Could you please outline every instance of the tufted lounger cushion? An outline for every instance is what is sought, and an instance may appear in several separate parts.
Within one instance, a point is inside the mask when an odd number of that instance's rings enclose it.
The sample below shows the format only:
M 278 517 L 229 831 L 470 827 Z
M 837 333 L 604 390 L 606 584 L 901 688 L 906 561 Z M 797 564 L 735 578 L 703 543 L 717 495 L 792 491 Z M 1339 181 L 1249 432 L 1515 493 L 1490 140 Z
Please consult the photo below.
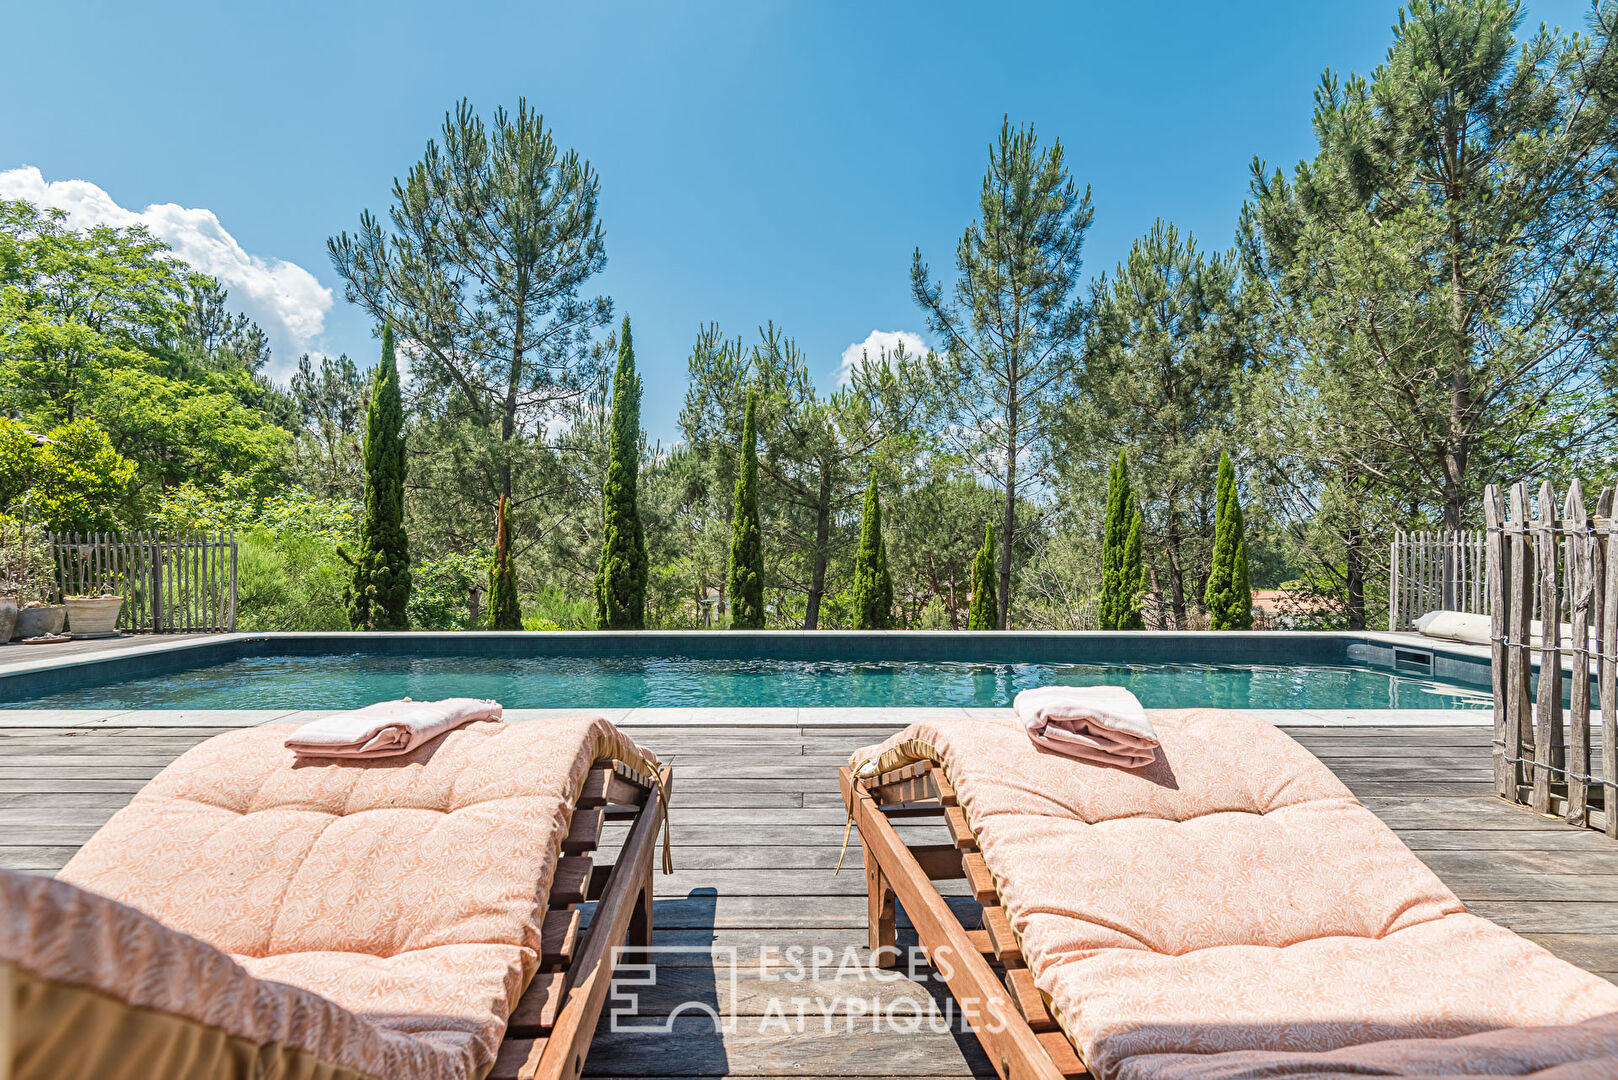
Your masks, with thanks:
M 580 786 L 595 761 L 618 760 L 649 774 L 657 760 L 598 717 L 511 724 L 476 722 L 399 757 L 361 761 L 297 761 L 283 745 L 291 726 L 264 726 L 220 735 L 185 753 L 138 793 L 68 862 L 59 879 L 130 906 L 223 952 L 254 977 L 310 991 L 374 1025 L 409 1035 L 443 1068 L 421 1076 L 476 1076 L 493 1060 L 510 1011 L 537 967 L 545 902 Z M 377 1075 L 396 1075 L 384 1059 L 360 1063 Z
M 1322 764 L 1287 735 L 1254 717 L 1217 710 L 1152 712 L 1162 745 L 1156 762 L 1137 771 L 1094 765 L 1037 749 L 1016 720 L 944 720 L 918 724 L 852 757 L 857 769 L 885 771 L 922 759 L 938 763 L 954 786 L 1035 980 L 1088 1066 L 1106 1080 L 1134 1055 L 1257 1049 L 1320 1052 L 1378 1040 L 1452 1037 L 1496 1028 L 1577 1023 L 1618 1009 L 1618 987 L 1558 959 L 1536 944 L 1466 912 L 1454 894 Z

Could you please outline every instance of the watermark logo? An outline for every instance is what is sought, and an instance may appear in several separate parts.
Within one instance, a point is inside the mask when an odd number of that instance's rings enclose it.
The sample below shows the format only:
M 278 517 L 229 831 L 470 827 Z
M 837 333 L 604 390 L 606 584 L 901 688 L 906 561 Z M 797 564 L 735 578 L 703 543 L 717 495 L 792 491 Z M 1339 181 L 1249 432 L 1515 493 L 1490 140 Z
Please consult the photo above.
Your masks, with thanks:
M 630 948 L 622 946 L 614 947 L 614 973 L 609 992 L 609 1027 L 613 1033 L 673 1034 L 676 1021 L 683 1016 L 709 1016 L 716 1032 L 731 1033 L 737 1031 L 740 970 L 737 950 L 733 947 L 654 945 Z M 666 1008 L 642 1010 L 642 994 L 667 987 L 659 985 L 659 970 L 672 975 L 683 970 L 697 973 L 696 983 L 706 982 L 711 968 L 714 991 L 709 999 L 692 994 L 655 1004 Z M 660 969 L 658 959 L 669 961 Z M 728 988 L 721 984 L 728 977 Z
M 957 996 L 947 990 L 955 971 L 948 948 L 928 953 L 918 948 L 881 950 L 874 967 L 865 951 L 852 947 L 839 951 L 829 946 L 762 946 L 745 961 L 734 946 L 658 946 L 616 949 L 607 1012 L 611 1032 L 669 1036 L 678 1021 L 696 1019 L 718 1034 L 752 1031 L 761 1035 L 826 1034 L 862 1032 L 912 1034 L 928 1031 L 940 1034 L 1003 1031 L 1009 1018 L 1009 998 L 1003 995 L 985 999 Z

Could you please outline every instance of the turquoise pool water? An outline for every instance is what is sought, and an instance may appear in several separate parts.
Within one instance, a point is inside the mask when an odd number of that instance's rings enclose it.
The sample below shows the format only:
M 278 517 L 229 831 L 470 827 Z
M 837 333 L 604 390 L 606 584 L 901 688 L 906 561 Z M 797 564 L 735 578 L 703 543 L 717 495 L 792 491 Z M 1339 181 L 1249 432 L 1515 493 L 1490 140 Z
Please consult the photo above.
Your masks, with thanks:
M 1118 684 L 1130 688 L 1147 707 L 1435 709 L 1489 707 L 1487 693 L 1426 679 L 1353 666 L 1002 664 L 955 662 L 832 662 L 616 657 L 557 657 L 397 656 L 353 653 L 321 656 L 260 656 L 71 690 L 7 704 L 35 708 L 225 709 L 348 708 L 390 698 L 492 697 L 511 708 L 712 706 L 870 707 L 1006 706 L 1020 689 L 1040 685 Z

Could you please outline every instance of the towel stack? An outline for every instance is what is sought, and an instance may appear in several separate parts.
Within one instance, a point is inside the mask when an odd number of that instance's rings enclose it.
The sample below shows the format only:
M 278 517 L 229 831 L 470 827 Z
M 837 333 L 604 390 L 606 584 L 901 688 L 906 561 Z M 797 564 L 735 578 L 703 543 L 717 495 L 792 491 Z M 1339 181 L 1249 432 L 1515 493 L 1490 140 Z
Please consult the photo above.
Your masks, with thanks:
M 407 754 L 423 744 L 458 727 L 476 721 L 500 721 L 503 707 L 493 700 L 455 698 L 429 702 L 416 702 L 406 699 L 376 703 L 354 711 L 334 714 L 303 725 L 287 738 L 285 745 L 300 756 L 369 759 Z
M 1040 747 L 1081 760 L 1126 768 L 1138 768 L 1154 762 L 1160 742 L 1138 699 L 1126 688 L 1115 686 L 1049 686 L 1020 691 L 1014 700 L 1014 710 L 1034 743 Z

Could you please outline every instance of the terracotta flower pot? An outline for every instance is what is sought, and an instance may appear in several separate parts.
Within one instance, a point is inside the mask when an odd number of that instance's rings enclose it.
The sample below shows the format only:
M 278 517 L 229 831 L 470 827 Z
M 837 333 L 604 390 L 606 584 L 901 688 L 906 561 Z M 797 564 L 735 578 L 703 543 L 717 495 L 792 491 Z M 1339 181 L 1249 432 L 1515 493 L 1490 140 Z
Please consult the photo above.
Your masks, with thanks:
M 8 643 L 13 635 L 19 610 L 17 600 L 11 596 L 0 596 L 0 644 Z
M 65 623 L 67 611 L 65 605 L 40 605 L 19 609 L 12 639 L 19 640 L 61 633 Z
M 118 632 L 116 627 L 123 600 L 122 596 L 69 597 L 64 597 L 69 631 L 74 638 L 116 636 Z

